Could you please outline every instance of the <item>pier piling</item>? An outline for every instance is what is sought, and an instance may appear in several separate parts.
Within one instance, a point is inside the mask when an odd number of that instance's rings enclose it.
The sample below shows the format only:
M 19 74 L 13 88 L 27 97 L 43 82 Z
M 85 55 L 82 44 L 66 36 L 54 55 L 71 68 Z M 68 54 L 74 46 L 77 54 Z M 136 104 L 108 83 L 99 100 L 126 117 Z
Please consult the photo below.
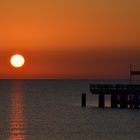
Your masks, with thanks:
M 103 94 L 99 94 L 99 108 L 104 108 L 105 104 L 105 100 L 104 102 L 105 98 L 105 95 Z
M 115 94 L 111 95 L 111 108 L 117 108 L 117 96 L 118 95 Z
M 86 107 L 86 93 L 82 93 L 81 98 L 81 105 L 82 107 Z
M 120 108 L 127 108 L 127 106 L 128 96 L 126 95 L 120 95 Z

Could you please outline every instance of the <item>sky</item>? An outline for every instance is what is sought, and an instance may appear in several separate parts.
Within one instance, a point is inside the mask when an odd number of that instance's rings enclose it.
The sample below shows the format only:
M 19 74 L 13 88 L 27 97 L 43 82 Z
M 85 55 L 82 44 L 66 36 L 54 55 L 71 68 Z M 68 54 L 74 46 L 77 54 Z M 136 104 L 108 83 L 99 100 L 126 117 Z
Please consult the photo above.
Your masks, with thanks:
M 140 0 L 72 0 L 1 0 L 0 3 L 0 78 L 47 78 L 51 79 L 64 78 L 72 78 L 108 79 L 112 78 L 116 79 L 129 77 L 129 67 L 130 63 L 133 65 L 134 69 L 140 69 L 140 7 Z M 16 53 L 22 54 L 25 58 L 26 62 L 24 66 L 20 68 L 15 68 L 10 65 L 10 57 Z

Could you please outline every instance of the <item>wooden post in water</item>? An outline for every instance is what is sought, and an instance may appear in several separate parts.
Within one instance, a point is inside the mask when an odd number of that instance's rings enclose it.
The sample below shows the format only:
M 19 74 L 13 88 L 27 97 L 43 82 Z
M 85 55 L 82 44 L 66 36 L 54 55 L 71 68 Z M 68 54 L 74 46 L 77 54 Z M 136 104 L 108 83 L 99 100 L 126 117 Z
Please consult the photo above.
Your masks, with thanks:
M 128 101 L 130 110 L 131 108 L 132 110 L 134 106 L 133 105 L 133 96 L 131 96 L 133 95 L 129 96 L 129 100 Z
M 124 108 L 128 108 L 128 95 L 124 95 Z
M 134 108 L 137 109 L 139 108 L 139 97 L 140 96 L 136 95 L 134 97 Z
M 128 99 L 128 95 L 120 95 L 120 108 L 127 108 L 128 104 L 127 106 Z
M 99 94 L 99 108 L 104 108 L 105 104 L 105 100 L 104 102 L 105 98 L 105 95 L 103 94 Z
M 111 95 L 111 108 L 117 108 L 117 96 L 118 95 L 115 94 Z
M 81 98 L 81 105 L 82 107 L 86 107 L 86 93 L 82 93 Z

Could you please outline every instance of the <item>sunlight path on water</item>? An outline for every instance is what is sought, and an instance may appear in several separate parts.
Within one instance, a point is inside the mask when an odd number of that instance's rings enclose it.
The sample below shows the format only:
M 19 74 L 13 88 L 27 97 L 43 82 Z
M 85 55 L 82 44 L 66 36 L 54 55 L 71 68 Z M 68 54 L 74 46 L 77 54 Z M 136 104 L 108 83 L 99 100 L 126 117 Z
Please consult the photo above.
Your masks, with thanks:
M 23 95 L 22 90 L 20 84 L 21 83 L 13 83 L 12 86 L 12 90 L 10 98 L 11 102 L 10 109 L 10 135 L 8 140 L 25 140 L 25 120 L 24 111 L 23 107 L 24 107 Z

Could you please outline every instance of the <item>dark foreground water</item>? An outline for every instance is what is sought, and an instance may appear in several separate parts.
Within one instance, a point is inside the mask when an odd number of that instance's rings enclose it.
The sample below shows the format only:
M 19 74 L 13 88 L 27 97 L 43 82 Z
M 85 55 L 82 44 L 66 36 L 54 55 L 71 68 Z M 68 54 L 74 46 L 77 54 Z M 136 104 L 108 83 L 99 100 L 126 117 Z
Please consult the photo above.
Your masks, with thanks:
M 97 97 L 93 95 L 89 92 L 89 84 L 99 82 L 101 81 L 78 80 L 74 81 L 75 80 L 1 80 L 0 83 L 0 140 L 140 140 L 140 110 L 116 109 L 112 109 L 108 108 L 104 109 L 100 109 L 96 108 L 97 104 Z M 86 91 L 87 95 L 87 108 L 81 108 L 80 104 L 81 100 L 81 93 Z M 110 106 L 109 97 L 107 97 L 106 100 L 107 101 L 106 106 Z

